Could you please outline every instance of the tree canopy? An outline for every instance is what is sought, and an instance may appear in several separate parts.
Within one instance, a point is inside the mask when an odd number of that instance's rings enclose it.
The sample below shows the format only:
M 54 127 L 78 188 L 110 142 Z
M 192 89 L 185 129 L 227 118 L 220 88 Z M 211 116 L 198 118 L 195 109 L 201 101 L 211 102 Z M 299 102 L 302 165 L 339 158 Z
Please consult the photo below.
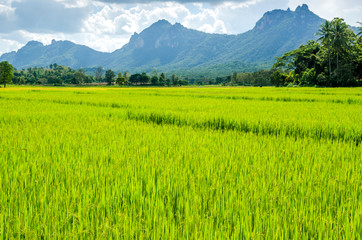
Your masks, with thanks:
M 114 79 L 116 75 L 115 74 L 111 69 L 108 69 L 105 74 L 105 78 L 107 83 L 109 84 L 107 85 L 112 85 Z
M 341 18 L 336 18 L 331 21 L 326 21 L 321 25 L 319 31 L 315 34 L 321 37 L 316 41 L 310 41 L 306 44 L 301 46 L 297 49 L 285 53 L 282 57 L 278 58 L 273 68 L 281 72 L 278 80 L 274 79 L 272 80 L 278 84 L 283 81 L 282 85 L 293 84 L 312 86 L 316 85 L 318 86 L 339 87 L 356 86 L 361 85 L 361 61 L 362 51 L 361 38 L 356 35 Z M 278 77 L 274 73 L 273 78 Z
M 5 88 L 7 83 L 11 83 L 12 77 L 13 79 L 13 74 L 14 70 L 13 66 L 6 61 L 4 61 L 0 63 L 0 83 L 4 85 L 4 89 Z

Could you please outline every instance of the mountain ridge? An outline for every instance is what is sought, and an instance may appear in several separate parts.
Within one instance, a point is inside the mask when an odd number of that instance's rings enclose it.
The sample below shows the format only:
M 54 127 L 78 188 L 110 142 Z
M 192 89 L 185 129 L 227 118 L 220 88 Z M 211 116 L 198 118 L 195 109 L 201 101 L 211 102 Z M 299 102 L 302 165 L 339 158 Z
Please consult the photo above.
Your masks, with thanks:
M 254 28 L 244 33 L 232 35 L 222 34 L 211 34 L 188 28 L 179 23 L 172 24 L 164 19 L 157 21 L 139 33 L 134 33 L 127 44 L 111 53 L 100 52 L 83 45 L 79 45 L 68 41 L 54 41 L 49 45 L 44 45 L 40 42 L 30 41 L 22 48 L 15 52 L 5 53 L 0 57 L 0 61 L 7 60 L 18 69 L 36 66 L 46 66 L 52 63 L 69 66 L 75 68 L 88 68 L 100 66 L 118 71 L 140 72 L 142 71 L 149 72 L 153 70 L 190 74 L 200 74 L 208 75 L 212 71 L 216 71 L 220 74 L 230 74 L 229 70 L 236 71 L 256 70 L 262 68 L 267 68 L 271 66 L 275 57 L 280 56 L 285 52 L 296 48 L 300 45 L 316 38 L 315 33 L 324 20 L 310 11 L 307 5 L 297 6 L 295 11 L 278 9 L 266 12 L 260 20 L 255 24 Z

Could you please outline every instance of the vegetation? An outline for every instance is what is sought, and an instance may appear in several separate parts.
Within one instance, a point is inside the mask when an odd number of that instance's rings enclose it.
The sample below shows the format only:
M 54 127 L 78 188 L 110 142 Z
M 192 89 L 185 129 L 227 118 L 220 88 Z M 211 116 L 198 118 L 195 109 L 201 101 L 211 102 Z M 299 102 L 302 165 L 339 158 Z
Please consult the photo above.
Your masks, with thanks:
M 105 75 L 105 79 L 108 84 L 108 85 L 112 85 L 114 81 L 115 76 L 116 76 L 114 72 L 110 69 L 106 71 Z
M 128 83 L 128 76 L 126 72 L 123 76 L 122 73 L 123 72 L 119 72 L 116 79 L 116 84 L 120 85 L 120 86 L 124 85 L 128 85 L 129 81 Z
M 326 21 L 321 26 L 317 34 L 320 38 L 316 41 L 310 41 L 306 44 L 301 46 L 297 49 L 286 53 L 276 61 L 274 68 L 281 71 L 273 73 L 272 80 L 275 85 L 286 85 L 290 84 L 306 86 L 348 87 L 353 86 L 358 86 L 362 85 L 362 38 L 357 36 L 347 25 L 342 18 L 336 18 L 331 21 Z
M 16 70 L 7 62 L 0 62 L 0 83 L 5 85 L 0 94 L 0 239 L 260 239 L 362 239 L 362 90 L 361 86 L 362 56 L 361 32 L 356 35 L 339 17 L 322 24 L 317 34 L 319 39 L 300 46 L 278 58 L 272 69 L 249 72 L 235 72 L 229 76 L 209 77 L 223 65 L 228 73 L 237 66 L 257 67 L 232 59 L 241 56 L 240 52 L 232 57 L 225 52 L 231 62 L 202 66 L 211 73 L 187 78 L 175 73 L 159 74 L 156 70 L 138 73 L 118 72 L 100 67 L 76 70 L 55 63 L 48 66 Z M 140 34 L 134 36 L 124 49 L 114 52 L 113 65 L 120 55 L 133 56 L 135 61 L 146 66 L 150 62 L 170 63 L 179 52 L 189 53 L 179 46 L 198 52 L 192 59 L 179 57 L 176 67 L 186 62 L 198 69 L 198 64 L 212 57 L 207 54 L 207 45 L 216 50 L 221 42 L 229 47 L 240 45 L 236 39 L 248 42 L 255 37 L 268 39 L 270 46 L 281 40 L 277 38 L 266 38 L 270 32 L 281 31 L 281 36 L 288 36 L 281 26 L 293 26 L 303 18 L 315 23 L 321 20 L 304 5 L 295 11 L 275 11 L 267 13 L 251 32 L 231 38 L 225 35 L 208 35 L 162 21 Z M 357 87 L 353 88 L 287 88 L 195 87 L 161 88 L 156 86 L 180 86 L 189 84 L 243 86 L 292 86 Z M 178 41 L 153 48 L 154 44 L 144 44 L 135 51 L 131 47 L 142 37 L 155 41 L 164 36 Z M 91 87 L 79 86 L 94 83 L 141 86 L 153 86 L 148 88 Z M 53 41 L 59 50 L 65 43 L 72 52 L 79 48 L 72 43 Z M 253 52 L 257 61 L 277 52 Z M 28 50 L 35 51 L 46 46 L 34 42 L 27 45 Z M 12 86 L 5 89 L 7 82 L 22 85 L 54 85 L 63 87 L 30 86 Z M 101 55 L 93 51 L 89 60 L 96 61 Z M 179 38 L 167 37 L 170 32 L 180 33 Z M 246 44 L 239 48 L 243 50 L 251 46 Z M 81 51 L 91 51 L 83 46 Z
M 103 69 L 102 67 L 97 67 L 95 70 L 95 78 L 96 82 L 100 82 L 102 81 Z
M 360 239 L 362 235 L 361 213 L 362 209 L 362 125 L 362 89 L 275 88 L 86 88 L 26 87 L 20 86 L 0 90 L 0 153 L 0 239 L 58 239 L 75 238 L 108 239 L 113 238 L 136 239 L 314 239 Z
M 11 83 L 11 80 L 13 76 L 13 70 L 14 72 L 13 66 L 6 61 L 4 61 L 0 63 L 0 84 L 3 84 L 5 89 L 7 83 Z
M 154 70 L 151 77 L 145 73 L 139 74 L 138 73 L 131 75 L 126 72 L 123 75 L 120 71 L 116 77 L 115 73 L 110 69 L 106 71 L 103 78 L 103 69 L 99 67 L 95 71 L 95 77 L 91 75 L 87 75 L 85 70 L 81 69 L 75 70 L 68 67 L 59 65 L 55 63 L 50 65 L 47 67 L 37 67 L 29 68 L 26 70 L 15 70 L 13 76 L 9 75 L 7 83 L 12 83 L 20 85 L 30 84 L 35 85 L 39 84 L 44 85 L 65 85 L 69 84 L 78 85 L 93 83 L 100 83 L 105 82 L 109 85 L 117 84 L 121 86 L 126 85 L 138 85 L 169 86 L 173 85 L 176 86 L 187 85 L 190 83 L 186 80 L 184 80 L 173 74 L 170 79 L 167 79 L 164 73 L 161 73 L 159 77 L 157 72 Z
M 50 67 L 42 67 L 38 68 L 38 67 L 29 68 L 25 70 L 15 70 L 12 80 L 13 84 L 44 84 L 56 85 L 71 84 L 79 84 L 90 83 L 94 81 L 93 77 L 87 75 L 83 69 L 75 70 L 65 66 L 61 66 L 55 63 L 48 66 Z

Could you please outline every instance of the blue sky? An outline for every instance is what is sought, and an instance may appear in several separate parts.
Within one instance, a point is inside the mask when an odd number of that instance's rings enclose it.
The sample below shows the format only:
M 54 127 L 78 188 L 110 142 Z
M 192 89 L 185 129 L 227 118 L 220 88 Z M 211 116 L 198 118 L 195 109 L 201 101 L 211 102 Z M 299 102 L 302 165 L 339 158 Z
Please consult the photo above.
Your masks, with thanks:
M 187 27 L 211 33 L 220 33 L 235 34 L 244 32 L 253 28 L 256 22 L 267 10 L 291 8 L 292 11 L 299 5 L 306 3 L 313 12 L 326 19 L 333 19 L 333 17 L 343 17 L 351 25 L 357 25 L 357 21 L 362 22 L 362 1 L 358 0 L 322 0 L 234 0 L 229 1 L 215 0 L 181 0 L 169 2 L 165 1 L 125 0 L 101 0 L 97 1 L 91 0 L 0 0 L 0 54 L 18 49 L 31 40 L 40 41 L 49 45 L 52 39 L 61 40 L 68 40 L 91 47 L 98 50 L 110 52 L 118 49 L 128 42 L 131 35 L 135 32 L 139 32 L 159 19 L 166 19 L 172 23 L 179 22 Z

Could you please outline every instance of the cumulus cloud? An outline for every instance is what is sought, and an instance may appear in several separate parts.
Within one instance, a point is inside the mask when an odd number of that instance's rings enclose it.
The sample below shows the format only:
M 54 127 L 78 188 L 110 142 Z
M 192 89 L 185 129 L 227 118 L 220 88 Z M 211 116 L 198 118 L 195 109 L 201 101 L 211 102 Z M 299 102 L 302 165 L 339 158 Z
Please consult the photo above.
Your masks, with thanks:
M 206 8 L 201 4 L 199 5 L 195 5 L 199 7 L 199 12 L 195 14 L 190 14 L 185 17 L 181 22 L 181 23 L 187 27 L 210 33 L 221 33 L 226 34 L 227 32 L 224 21 L 218 18 L 218 10 Z
M 1 51 L 4 52 L 10 52 L 21 47 L 23 45 L 18 42 L 19 41 L 7 39 L 1 39 L 0 37 L 0 41 Z
M 96 31 L 100 34 L 131 34 L 134 32 L 139 32 L 161 18 L 165 18 L 172 22 L 176 22 L 178 19 L 182 19 L 190 14 L 189 10 L 184 6 L 180 4 L 163 3 L 157 4 L 151 3 L 153 4 L 148 4 L 129 6 L 127 7 L 123 5 L 104 5 L 98 12 L 91 14 L 88 18 L 84 20 L 84 25 L 83 32 L 92 32 Z

